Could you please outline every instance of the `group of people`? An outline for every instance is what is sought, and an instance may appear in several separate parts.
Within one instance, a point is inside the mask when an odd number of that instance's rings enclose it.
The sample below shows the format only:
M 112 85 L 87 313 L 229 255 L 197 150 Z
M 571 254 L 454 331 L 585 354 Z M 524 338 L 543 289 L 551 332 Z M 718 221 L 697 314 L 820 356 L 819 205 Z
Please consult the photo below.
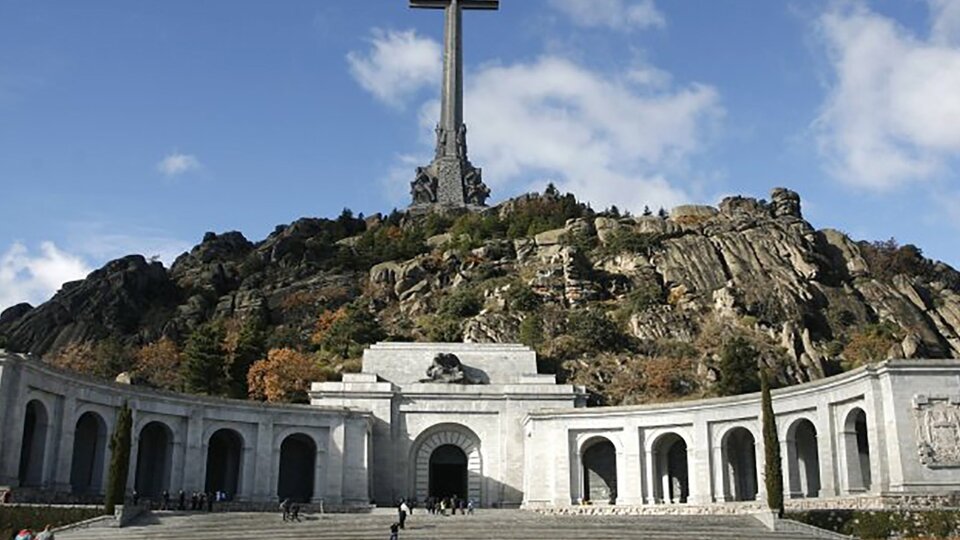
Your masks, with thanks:
M 281 502 L 280 507 L 283 521 L 293 521 L 300 522 L 300 512 L 301 508 L 299 504 L 292 502 L 290 498 L 286 498 Z
M 18 533 L 14 538 L 14 540 L 53 540 L 55 538 L 52 525 L 47 525 L 42 531 L 35 533 L 28 529 L 24 529 L 18 532 Z
M 451 511 L 451 515 L 456 515 L 459 509 L 461 515 L 473 514 L 475 506 L 473 499 L 462 499 L 454 495 L 449 497 L 429 497 L 426 501 L 426 507 L 429 513 L 436 515 L 441 515 L 446 516 L 448 510 Z
M 210 493 L 200 492 L 192 492 L 189 497 L 189 510 L 194 511 L 203 511 L 212 512 L 214 503 L 228 500 L 228 496 L 225 492 L 219 491 Z M 161 493 L 160 510 L 175 510 L 184 511 L 188 510 L 188 505 L 187 494 L 181 489 L 178 494 L 176 508 L 171 504 L 171 496 L 169 492 L 165 490 Z M 140 494 L 134 489 L 132 496 L 132 501 L 134 505 L 138 505 L 140 501 Z

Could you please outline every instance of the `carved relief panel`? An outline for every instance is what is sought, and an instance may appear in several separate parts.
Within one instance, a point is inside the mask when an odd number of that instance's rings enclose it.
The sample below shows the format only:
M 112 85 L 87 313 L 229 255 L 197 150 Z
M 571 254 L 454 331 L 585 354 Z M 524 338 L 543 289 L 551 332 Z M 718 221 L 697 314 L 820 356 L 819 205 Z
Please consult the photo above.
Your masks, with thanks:
M 917 433 L 918 455 L 921 463 L 931 468 L 950 467 L 960 467 L 960 396 L 927 396 L 919 395 L 914 398 L 914 414 Z

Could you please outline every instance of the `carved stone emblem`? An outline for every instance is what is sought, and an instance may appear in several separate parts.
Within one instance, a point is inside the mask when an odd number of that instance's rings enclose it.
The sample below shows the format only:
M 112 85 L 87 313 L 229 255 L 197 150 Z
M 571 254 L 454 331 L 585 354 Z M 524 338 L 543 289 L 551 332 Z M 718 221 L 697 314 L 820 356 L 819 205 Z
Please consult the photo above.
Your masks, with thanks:
M 960 467 L 960 396 L 955 397 L 935 396 L 917 396 L 914 401 L 914 410 L 917 432 L 918 455 L 921 463 L 931 468 L 946 467 Z
M 432 365 L 426 371 L 427 378 L 420 381 L 422 382 L 445 383 L 454 384 L 484 384 L 485 382 L 481 372 L 477 374 L 477 370 L 464 366 L 456 355 L 449 353 L 439 353 L 433 359 Z

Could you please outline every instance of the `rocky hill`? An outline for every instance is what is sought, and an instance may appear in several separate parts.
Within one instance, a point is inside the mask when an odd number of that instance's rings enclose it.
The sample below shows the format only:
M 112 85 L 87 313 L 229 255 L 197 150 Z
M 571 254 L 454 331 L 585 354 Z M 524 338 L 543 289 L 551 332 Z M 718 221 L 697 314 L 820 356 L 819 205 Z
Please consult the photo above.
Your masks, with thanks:
M 816 230 L 802 218 L 800 197 L 792 191 L 777 188 L 769 201 L 729 197 L 716 206 L 685 206 L 640 216 L 623 216 L 614 208 L 599 213 L 553 190 L 508 201 L 482 213 L 443 213 L 357 217 L 346 211 L 337 219 L 303 219 L 277 229 L 263 241 L 253 243 L 238 232 L 205 235 L 202 242 L 167 268 L 134 255 L 108 263 L 82 281 L 66 284 L 51 300 L 39 306 L 16 305 L 0 314 L 0 338 L 8 348 L 52 358 L 73 346 L 108 341 L 129 352 L 164 338 L 182 348 L 195 331 L 211 321 L 257 326 L 266 336 L 262 349 L 292 348 L 331 364 L 330 376 L 351 365 L 365 343 L 377 339 L 529 343 L 540 351 L 543 371 L 556 371 L 564 378 L 589 386 L 599 403 L 628 403 L 714 394 L 736 377 L 729 358 L 743 345 L 784 384 L 804 382 L 881 358 L 960 357 L 960 274 L 945 264 L 928 260 L 914 246 L 857 242 L 835 229 Z M 112 370 L 131 368 L 120 361 Z

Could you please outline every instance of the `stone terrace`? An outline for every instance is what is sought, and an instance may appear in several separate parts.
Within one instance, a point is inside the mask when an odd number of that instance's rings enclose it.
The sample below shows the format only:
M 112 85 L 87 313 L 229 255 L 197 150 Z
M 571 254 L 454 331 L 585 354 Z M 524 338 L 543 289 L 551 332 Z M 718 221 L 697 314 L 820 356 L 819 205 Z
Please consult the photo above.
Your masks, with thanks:
M 433 516 L 417 511 L 408 522 L 406 531 L 401 531 L 400 540 L 417 539 L 440 540 L 444 539 L 471 540 L 489 539 L 544 540 L 567 539 L 571 540 L 672 539 L 807 539 L 815 537 L 801 534 L 769 531 L 750 516 L 572 516 L 542 515 L 530 512 L 503 510 L 483 510 L 472 516 Z M 147 516 L 133 526 L 122 529 L 91 529 L 57 533 L 58 540 L 164 540 L 275 539 L 386 539 L 389 535 L 389 526 L 396 518 L 392 511 L 382 509 L 370 514 L 306 516 L 302 523 L 284 523 L 277 514 L 192 514 L 159 513 Z

